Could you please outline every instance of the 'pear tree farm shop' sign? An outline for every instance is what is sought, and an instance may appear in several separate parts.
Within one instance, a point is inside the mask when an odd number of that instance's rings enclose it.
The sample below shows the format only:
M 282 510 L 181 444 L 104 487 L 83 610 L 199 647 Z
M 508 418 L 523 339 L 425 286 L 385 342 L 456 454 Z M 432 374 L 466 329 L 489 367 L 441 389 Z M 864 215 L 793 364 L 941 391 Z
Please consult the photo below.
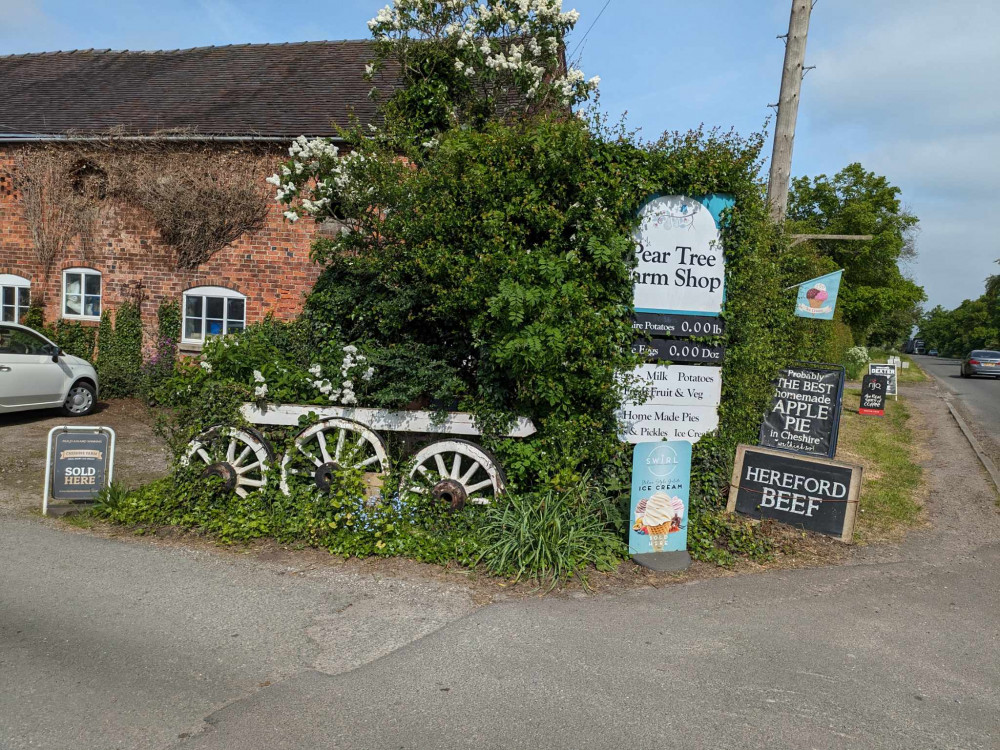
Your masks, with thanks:
M 718 412 L 722 385 L 721 368 L 677 365 L 641 365 L 631 373 L 639 383 L 639 395 L 635 400 L 624 403 L 618 413 L 620 440 L 633 444 L 668 439 L 695 443 L 705 434 L 716 429 L 719 423 Z
M 838 435 L 844 380 L 844 368 L 823 367 L 814 362 L 783 369 L 775 382 L 775 390 L 771 406 L 761 426 L 759 444 L 766 447 L 814 455 L 825 455 L 831 458 L 835 455 Z
M 764 448 L 740 445 L 737 450 L 727 509 L 758 519 L 769 518 L 788 524 L 836 537 L 848 544 L 852 541 L 861 481 L 862 467 L 820 458 L 802 456 Z
M 637 265 L 633 273 L 634 285 L 634 305 L 636 313 L 673 313 L 714 316 L 720 315 L 724 298 L 725 263 L 719 234 L 719 216 L 723 210 L 733 205 L 732 197 L 711 195 L 699 199 L 682 196 L 655 196 L 647 201 L 639 211 L 639 225 L 635 233 Z

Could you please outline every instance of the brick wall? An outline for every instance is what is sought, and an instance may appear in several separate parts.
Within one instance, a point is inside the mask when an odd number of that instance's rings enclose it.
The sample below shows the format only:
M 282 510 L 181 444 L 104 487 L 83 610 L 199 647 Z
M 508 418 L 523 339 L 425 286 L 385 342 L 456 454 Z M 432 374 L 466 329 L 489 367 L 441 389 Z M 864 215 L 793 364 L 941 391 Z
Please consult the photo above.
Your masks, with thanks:
M 62 270 L 71 267 L 94 268 L 102 273 L 102 309 L 115 309 L 137 281 L 141 283 L 144 295 L 142 310 L 149 345 L 156 330 L 156 309 L 165 298 L 180 301 L 184 290 L 198 286 L 222 286 L 246 295 L 246 323 L 261 321 L 269 312 L 282 321 L 291 319 L 301 310 L 305 294 L 311 289 L 321 269 L 309 260 L 309 247 L 316 228 L 313 221 L 305 218 L 292 225 L 283 218 L 280 206 L 271 203 L 265 227 L 256 233 L 245 235 L 194 270 L 177 270 L 174 250 L 162 242 L 148 218 L 138 211 L 112 206 L 104 215 L 85 251 L 75 237 L 68 249 L 45 270 L 37 260 L 28 225 L 10 181 L 14 149 L 25 147 L 0 144 L 0 274 L 11 273 L 30 279 L 32 303 L 42 302 L 48 323 L 61 316 Z M 261 181 L 274 172 L 285 152 L 277 150 L 259 155 Z

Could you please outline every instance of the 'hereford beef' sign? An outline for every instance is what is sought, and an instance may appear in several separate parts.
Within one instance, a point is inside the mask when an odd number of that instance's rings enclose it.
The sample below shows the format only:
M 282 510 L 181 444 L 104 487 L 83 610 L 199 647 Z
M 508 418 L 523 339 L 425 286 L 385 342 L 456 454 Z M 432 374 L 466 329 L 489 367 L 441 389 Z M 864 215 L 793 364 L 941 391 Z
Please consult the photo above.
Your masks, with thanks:
M 801 453 L 831 457 L 835 455 L 839 425 L 844 377 L 844 370 L 819 367 L 814 364 L 805 363 L 782 370 L 776 382 L 771 406 L 761 426 L 759 445 Z
M 852 540 L 861 480 L 862 467 L 824 459 L 796 455 L 770 449 L 740 445 L 737 450 L 727 509 L 758 519 L 768 518 L 835 537 L 849 544 Z

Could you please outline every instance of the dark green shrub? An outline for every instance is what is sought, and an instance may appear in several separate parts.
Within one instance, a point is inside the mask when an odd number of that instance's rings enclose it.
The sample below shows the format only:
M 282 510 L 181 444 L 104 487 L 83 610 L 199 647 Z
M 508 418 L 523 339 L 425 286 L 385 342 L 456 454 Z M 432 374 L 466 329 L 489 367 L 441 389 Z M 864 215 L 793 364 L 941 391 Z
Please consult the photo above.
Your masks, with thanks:
M 102 396 L 109 398 L 120 398 L 140 395 L 143 378 L 143 363 L 142 352 L 143 330 L 139 303 L 126 302 L 121 304 L 115 313 L 113 323 L 111 311 L 106 309 L 102 315 L 98 331 L 96 370 L 100 380 Z

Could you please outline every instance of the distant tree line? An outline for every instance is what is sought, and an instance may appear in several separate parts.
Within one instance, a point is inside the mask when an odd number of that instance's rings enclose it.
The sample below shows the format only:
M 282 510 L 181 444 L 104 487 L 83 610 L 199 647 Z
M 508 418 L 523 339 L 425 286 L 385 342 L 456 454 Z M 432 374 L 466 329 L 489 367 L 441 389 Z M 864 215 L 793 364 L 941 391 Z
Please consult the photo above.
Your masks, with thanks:
M 920 337 L 924 339 L 926 349 L 937 349 L 943 356 L 963 356 L 973 349 L 1000 349 L 1000 273 L 987 277 L 984 294 L 973 300 L 966 299 L 956 308 L 947 311 L 939 304 L 924 316 L 920 324 Z

